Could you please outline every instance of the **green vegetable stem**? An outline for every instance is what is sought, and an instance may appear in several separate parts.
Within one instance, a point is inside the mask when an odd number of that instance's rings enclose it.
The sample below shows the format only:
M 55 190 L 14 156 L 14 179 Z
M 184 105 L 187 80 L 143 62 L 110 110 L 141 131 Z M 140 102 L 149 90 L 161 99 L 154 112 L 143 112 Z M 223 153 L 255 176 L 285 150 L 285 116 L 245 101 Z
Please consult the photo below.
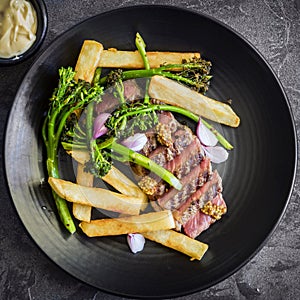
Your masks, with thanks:
M 111 138 L 107 140 L 103 143 L 98 145 L 98 151 L 102 149 L 110 149 L 112 152 L 113 158 L 122 162 L 131 162 L 141 166 L 149 170 L 157 175 L 168 183 L 172 186 L 179 190 L 182 188 L 180 181 L 170 172 L 147 157 L 128 148 L 119 143 L 116 142 L 115 138 L 111 137 Z M 119 155 L 115 155 L 116 152 Z
M 147 55 L 146 49 L 146 45 L 143 39 L 139 33 L 136 33 L 136 37 L 135 42 L 137 48 L 142 58 L 144 64 L 145 70 L 150 70 L 150 66 Z M 148 94 L 149 80 L 147 78 L 145 92 L 144 103 L 146 104 L 150 102 L 150 98 Z
M 43 125 L 42 132 L 43 139 L 46 147 L 47 155 L 47 166 L 48 176 L 58 178 L 60 178 L 58 166 L 58 148 L 60 144 L 62 134 L 67 126 L 75 126 L 74 119 L 74 115 L 76 115 L 76 111 L 80 110 L 92 101 L 100 101 L 103 88 L 98 84 L 92 86 L 86 82 L 82 81 L 75 82 L 74 78 L 75 73 L 71 67 L 67 68 L 61 68 L 59 71 L 59 80 L 58 87 L 55 89 L 51 98 L 48 113 Z M 53 195 L 59 215 L 64 225 L 70 233 L 74 233 L 76 228 L 68 208 L 66 201 L 53 191 Z
M 144 78 L 149 78 L 155 75 L 158 75 L 166 77 L 182 83 L 186 85 L 199 92 L 204 93 L 208 90 L 210 80 L 212 77 L 209 73 L 210 71 L 211 63 L 200 58 L 195 58 L 190 61 L 185 61 L 180 64 L 172 64 L 162 65 L 161 67 L 155 68 L 132 70 L 128 70 L 124 71 L 120 70 L 114 70 L 109 74 L 101 78 L 99 82 L 102 85 L 110 85 L 117 80 L 121 79 L 124 81 L 129 79 Z
M 112 146 L 112 150 L 118 153 L 119 154 L 128 161 L 132 162 L 141 166 L 151 171 L 157 175 L 172 186 L 178 190 L 181 190 L 182 186 L 182 185 L 178 179 L 170 172 L 153 161 L 147 157 L 136 152 L 118 143 L 113 143 Z M 116 156 L 116 159 L 118 159 L 118 156 Z

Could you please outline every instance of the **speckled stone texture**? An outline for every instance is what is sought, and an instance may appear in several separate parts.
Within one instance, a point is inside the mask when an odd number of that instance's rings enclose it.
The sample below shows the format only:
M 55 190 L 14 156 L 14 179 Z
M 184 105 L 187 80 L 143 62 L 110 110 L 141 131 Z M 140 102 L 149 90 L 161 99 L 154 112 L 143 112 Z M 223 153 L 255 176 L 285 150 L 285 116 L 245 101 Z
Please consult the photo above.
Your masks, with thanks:
M 168 4 L 203 12 L 224 22 L 248 39 L 262 54 L 273 68 L 283 85 L 291 104 L 298 132 L 300 128 L 300 65 L 299 61 L 300 53 L 300 0 L 191 0 L 180 1 L 170 0 L 148 1 L 112 0 L 108 1 L 88 0 L 46 0 L 49 17 L 49 27 L 46 39 L 40 52 L 56 37 L 71 26 L 91 16 L 114 8 L 140 4 Z M 0 299 L 45 299 L 49 300 L 60 299 L 122 299 L 116 296 L 104 293 L 77 280 L 66 273 L 51 261 L 44 254 L 32 240 L 21 223 L 10 198 L 8 189 L 5 181 L 2 149 L 0 154 L 1 174 L 0 178 L 1 190 L 0 229 Z M 258 254 L 240 270 L 224 281 L 204 291 L 177 299 L 300 299 L 300 182 L 297 176 L 292 195 L 284 217 L 268 242 Z M 34 61 L 34 57 L 27 62 L 11 67 L 0 68 L 0 96 L 1 143 L 3 146 L 6 121 L 18 86 L 30 65 Z M 284 147 L 281 143 L 278 136 L 278 147 Z

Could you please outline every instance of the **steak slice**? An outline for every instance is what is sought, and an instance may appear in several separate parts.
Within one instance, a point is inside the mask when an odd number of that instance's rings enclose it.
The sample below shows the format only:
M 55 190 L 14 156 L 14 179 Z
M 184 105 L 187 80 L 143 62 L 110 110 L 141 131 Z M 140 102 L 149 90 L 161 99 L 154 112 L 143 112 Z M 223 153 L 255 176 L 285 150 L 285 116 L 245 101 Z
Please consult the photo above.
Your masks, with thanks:
M 227 208 L 222 195 L 222 180 L 216 169 L 212 173 L 212 167 L 210 159 L 204 155 L 201 144 L 197 136 L 186 126 L 181 124 L 175 119 L 171 113 L 162 112 L 158 114 L 159 120 L 159 125 L 146 133 L 148 140 L 142 152 L 146 156 L 175 175 L 180 181 L 182 185 L 181 191 L 172 187 L 156 175 L 148 171 L 143 173 L 141 178 L 138 183 L 142 190 L 147 194 L 153 209 L 157 211 L 166 209 L 172 210 L 176 226 L 176 230 L 182 231 L 190 237 L 194 238 L 198 236 L 201 232 L 205 230 L 225 213 Z
M 171 172 L 179 179 L 183 178 L 186 175 L 195 167 L 200 164 L 203 158 L 202 149 L 199 139 L 195 136 L 193 136 L 193 139 L 191 143 L 178 155 L 172 160 L 167 163 L 164 167 Z
M 211 166 L 209 158 L 205 158 L 195 167 L 185 176 L 181 179 L 182 189 L 179 191 L 172 187 L 161 196 L 156 199 L 158 203 L 162 208 L 167 209 L 173 210 L 180 207 L 182 205 L 188 200 L 190 196 L 196 192 L 198 188 L 200 188 L 206 182 L 210 175 L 211 170 Z
M 165 166 L 166 163 L 174 159 L 176 155 L 181 154 L 188 145 L 191 144 L 194 139 L 194 136 L 191 130 L 186 126 L 181 127 L 177 127 L 177 130 L 171 135 L 172 141 L 171 145 L 167 146 L 162 144 L 162 140 L 164 140 L 163 143 L 169 138 L 167 137 L 162 137 L 162 133 L 156 135 L 160 137 L 158 138 L 159 146 L 153 151 L 148 155 L 149 158 L 161 166 Z
M 195 136 L 192 142 L 187 148 L 186 147 L 180 155 L 175 156 L 175 158 L 167 162 L 163 167 L 175 175 L 178 179 L 182 179 L 186 175 L 195 167 L 200 164 L 203 158 L 201 145 L 198 139 Z M 169 185 L 159 177 L 149 173 L 147 177 L 146 175 L 139 181 L 139 185 L 150 197 L 154 202 L 156 198 L 163 195 L 169 187 Z M 151 185 L 151 188 L 148 186 Z
M 150 153 L 154 151 L 158 146 L 159 144 L 156 138 L 156 134 L 154 130 L 153 131 L 149 131 L 145 133 L 146 137 L 147 137 L 147 141 L 142 150 L 142 154 L 143 154 L 148 157 Z
M 143 148 L 141 153 L 143 154 L 159 165 L 165 167 L 167 163 L 171 161 L 178 155 L 194 140 L 194 136 L 190 128 L 186 126 L 182 125 L 174 119 L 173 115 L 170 117 L 163 113 L 159 113 L 159 120 L 163 120 L 165 122 L 169 121 L 169 125 L 162 123 L 158 123 L 164 125 L 164 130 L 159 133 L 155 130 L 149 130 L 146 134 L 147 138 L 147 142 Z M 136 176 L 140 176 L 140 177 L 148 175 L 150 173 L 145 169 L 137 165 L 131 164 L 132 168 Z M 171 145 L 167 146 L 161 144 L 168 140 L 169 142 L 169 136 L 171 136 Z M 156 178 L 153 174 L 149 176 L 158 182 L 161 180 L 158 178 Z M 163 132 L 166 132 L 166 134 L 163 138 Z M 143 190 L 148 194 L 146 191 L 147 189 Z M 142 183 L 141 188 L 144 186 Z
M 164 112 L 157 113 L 158 119 L 158 123 L 163 126 L 162 128 L 164 132 L 160 132 L 160 135 L 164 134 L 168 136 L 171 135 L 176 132 L 177 128 L 181 127 L 182 126 L 174 117 L 172 113 L 166 111 L 162 111 Z M 143 148 L 142 150 L 142 154 L 146 156 L 148 156 L 161 144 L 157 137 L 158 133 L 157 127 L 149 130 L 145 133 L 147 137 L 147 142 Z M 163 136 L 161 140 L 165 139 Z
M 215 221 L 219 218 L 216 218 L 199 210 L 196 214 L 191 217 L 183 226 L 183 230 L 186 235 L 192 238 L 196 238 L 199 235 L 204 231 L 209 228 L 211 224 L 215 223 Z M 225 213 L 227 209 L 226 204 L 223 198 L 221 193 L 216 194 L 218 195 L 210 202 L 218 208 L 224 213 Z
M 196 192 L 192 194 L 190 198 L 181 205 L 177 210 L 173 212 L 174 218 L 182 224 L 184 225 L 209 201 L 212 201 L 218 194 L 222 192 L 222 180 L 217 171 L 218 170 L 214 170 L 212 174 L 209 178 Z
M 192 141 L 193 135 L 192 131 L 188 127 L 181 124 L 175 119 L 172 113 L 165 111 L 157 113 L 158 119 L 158 124 L 154 128 L 150 129 L 145 132 L 147 139 L 147 141 L 140 153 L 148 157 L 156 163 L 164 167 L 167 162 L 172 160 L 180 150 L 178 146 L 178 141 L 175 141 L 176 137 L 183 134 L 187 139 L 185 144 Z M 149 174 L 148 170 L 144 169 L 144 168 L 134 164 L 130 164 L 136 176 L 145 176 Z M 175 146 L 174 148 L 173 143 Z

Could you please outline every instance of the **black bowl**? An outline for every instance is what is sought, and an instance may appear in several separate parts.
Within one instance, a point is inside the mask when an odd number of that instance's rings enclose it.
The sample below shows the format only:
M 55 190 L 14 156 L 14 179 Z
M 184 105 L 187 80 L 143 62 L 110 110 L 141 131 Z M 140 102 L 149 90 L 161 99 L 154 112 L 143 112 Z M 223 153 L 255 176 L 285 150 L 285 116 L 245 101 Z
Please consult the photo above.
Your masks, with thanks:
M 9 58 L 0 58 L 0 66 L 3 65 L 11 65 L 22 62 L 32 56 L 39 48 L 43 42 L 46 35 L 48 23 L 48 17 L 47 13 L 46 6 L 43 0 L 30 0 L 36 12 L 38 25 L 36 35 L 36 39 L 32 46 L 26 51 L 20 55 Z

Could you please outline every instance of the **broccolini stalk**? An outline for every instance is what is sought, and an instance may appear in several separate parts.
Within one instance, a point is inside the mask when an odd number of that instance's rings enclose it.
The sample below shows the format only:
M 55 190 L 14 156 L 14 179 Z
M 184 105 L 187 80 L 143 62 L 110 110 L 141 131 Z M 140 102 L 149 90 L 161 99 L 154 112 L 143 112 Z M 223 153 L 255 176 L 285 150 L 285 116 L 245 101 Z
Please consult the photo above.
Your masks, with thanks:
M 121 155 L 121 161 L 126 160 L 141 166 L 151 171 L 157 175 L 176 189 L 181 191 L 182 185 L 178 179 L 170 172 L 153 161 L 147 157 L 128 148 L 118 143 L 112 143 L 112 151 L 116 152 Z M 116 159 L 118 159 L 118 156 L 115 156 Z
M 42 128 L 42 134 L 47 152 L 47 166 L 48 176 L 58 178 L 60 178 L 58 166 L 58 150 L 62 134 L 68 124 L 73 122 L 71 115 L 76 113 L 77 110 L 80 110 L 90 102 L 93 101 L 100 101 L 103 88 L 97 84 L 92 87 L 87 83 L 83 81 L 75 82 L 74 78 L 75 74 L 72 68 L 68 68 L 61 68 L 59 71 L 59 81 L 58 86 L 55 90 L 50 100 L 50 106 Z M 76 228 L 69 211 L 65 200 L 60 197 L 53 191 L 53 195 L 59 215 L 64 225 L 70 233 L 74 233 Z
M 185 61 L 180 64 L 169 64 L 163 65 L 159 68 L 132 70 L 123 71 L 121 70 L 112 71 L 109 75 L 102 77 L 99 82 L 102 85 L 106 85 L 110 81 L 116 78 L 124 80 L 140 78 L 144 78 L 151 77 L 157 75 L 163 76 L 174 80 L 182 83 L 190 87 L 199 92 L 204 93 L 208 90 L 209 82 L 212 77 L 209 73 L 211 67 L 211 63 L 200 58 L 195 58 L 190 61 Z
M 147 55 L 146 50 L 146 45 L 143 39 L 139 33 L 136 33 L 136 37 L 135 42 L 137 48 L 141 56 L 146 70 L 150 70 L 150 66 Z M 146 104 L 150 102 L 150 98 L 148 94 L 149 80 L 147 78 L 145 92 L 144 103 Z
M 200 118 L 199 116 L 185 109 L 179 107 L 167 105 L 156 105 L 155 111 L 156 110 L 162 110 L 175 112 L 185 116 L 198 123 Z M 211 125 L 206 121 L 202 118 L 202 121 L 205 126 L 212 131 L 213 135 L 214 134 L 221 145 L 228 150 L 234 149 L 233 148 L 233 147 L 227 139 Z
M 215 128 L 202 118 L 202 122 L 216 137 L 221 145 L 228 150 L 232 150 L 233 148 L 233 146 L 226 140 L 224 136 L 219 133 Z
M 97 85 L 98 81 L 99 82 L 101 75 L 102 69 L 101 67 L 97 67 L 95 71 L 92 83 L 92 85 Z
M 115 81 L 115 87 L 116 91 L 115 93 L 115 97 L 119 99 L 121 104 L 124 104 L 126 101 L 124 95 L 124 87 L 123 82 L 120 78 L 116 83 Z
M 88 145 L 88 149 L 89 147 L 90 141 L 92 141 L 93 135 L 93 121 L 94 103 L 92 102 L 88 104 L 86 111 L 86 144 Z
M 146 45 L 143 39 L 139 33 L 136 33 L 136 37 L 135 42 L 137 48 L 143 60 L 144 66 L 146 70 L 148 70 L 150 69 L 150 65 L 147 56 L 146 49 Z
M 145 168 L 149 170 L 157 175 L 168 183 L 175 188 L 179 190 L 182 188 L 180 181 L 170 172 L 147 157 L 128 148 L 116 142 L 116 138 L 112 137 L 99 144 L 95 149 L 95 154 L 100 155 L 100 159 L 96 156 L 94 157 L 99 164 L 99 168 L 98 169 L 103 171 L 102 160 L 101 161 L 102 151 L 100 151 L 104 149 L 108 149 L 112 152 L 110 154 L 113 158 L 122 162 L 132 162 Z M 115 155 L 116 152 L 119 155 Z
M 91 173 L 97 177 L 103 177 L 108 173 L 111 168 L 111 160 L 107 153 L 102 151 L 98 148 L 97 144 L 97 140 L 93 136 L 93 125 L 94 121 L 93 119 L 94 103 L 89 103 L 87 108 L 86 123 L 86 128 L 87 132 L 86 137 L 86 145 L 89 150 L 90 156 L 90 161 L 86 164 L 85 169 L 86 171 Z M 67 145 L 62 145 L 65 147 Z
M 86 143 L 89 147 L 90 140 L 91 142 L 93 135 L 93 120 L 94 106 L 95 102 L 93 101 L 87 105 L 86 114 Z M 101 73 L 102 69 L 99 67 L 98 67 L 95 72 L 93 80 L 93 85 L 97 86 L 97 81 L 98 83 L 101 75 Z

